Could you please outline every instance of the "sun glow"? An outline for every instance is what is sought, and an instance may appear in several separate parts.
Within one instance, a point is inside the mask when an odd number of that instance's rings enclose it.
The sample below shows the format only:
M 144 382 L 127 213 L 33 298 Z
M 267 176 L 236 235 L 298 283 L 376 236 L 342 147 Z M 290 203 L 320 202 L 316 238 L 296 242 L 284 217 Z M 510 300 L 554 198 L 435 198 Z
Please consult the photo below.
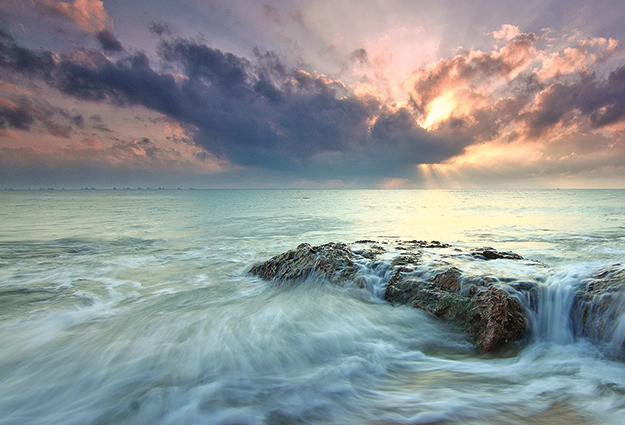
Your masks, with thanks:
M 437 128 L 438 124 L 450 117 L 454 109 L 454 103 L 451 95 L 446 95 L 437 98 L 428 105 L 425 121 L 423 123 L 423 127 L 427 130 L 433 130 Z

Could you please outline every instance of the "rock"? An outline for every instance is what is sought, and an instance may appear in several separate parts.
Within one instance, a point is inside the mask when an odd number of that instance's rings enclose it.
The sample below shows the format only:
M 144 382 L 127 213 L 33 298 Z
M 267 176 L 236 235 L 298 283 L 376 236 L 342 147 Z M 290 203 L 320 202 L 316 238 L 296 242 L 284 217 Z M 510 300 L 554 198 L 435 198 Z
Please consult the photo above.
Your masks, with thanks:
M 487 290 L 477 293 L 474 298 L 477 304 L 484 327 L 479 329 L 474 335 L 476 343 L 484 352 L 488 352 L 501 346 L 511 341 L 515 341 L 520 339 L 524 336 L 527 322 L 520 304 L 518 300 L 510 296 L 503 290 L 494 286 L 489 286 Z
M 450 292 L 456 292 L 460 291 L 461 287 L 460 277 L 461 275 L 460 270 L 454 267 L 443 273 L 436 275 L 433 280 L 433 283 L 440 288 Z
M 519 302 L 503 290 L 492 284 L 487 277 L 475 282 L 467 280 L 465 292 L 461 292 L 463 277 L 460 269 L 453 267 L 441 271 L 429 280 L 423 280 L 420 276 L 421 255 L 425 255 L 423 249 L 449 247 L 439 242 L 408 241 L 410 248 L 399 253 L 389 263 L 392 275 L 385 287 L 384 299 L 395 304 L 411 305 L 463 329 L 483 352 L 490 352 L 510 342 L 521 339 L 525 334 L 526 320 Z M 330 243 L 318 246 L 301 244 L 294 250 L 287 251 L 251 268 L 250 272 L 264 279 L 279 281 L 302 279 L 315 274 L 333 283 L 350 282 L 364 288 L 362 276 L 357 273 L 359 268 L 356 262 L 372 261 L 386 250 L 379 245 L 362 246 L 373 241 L 359 241 L 354 249 L 342 243 Z M 484 259 L 500 258 L 517 259 L 523 258 L 513 253 L 500 253 L 488 247 L 474 252 Z
M 473 295 L 464 295 L 460 293 L 460 270 L 452 268 L 435 276 L 432 282 L 421 281 L 408 277 L 402 269 L 398 270 L 389 281 L 385 293 L 385 299 L 395 304 L 407 304 L 426 311 L 443 320 L 451 323 L 465 330 L 473 339 L 476 345 L 484 352 L 490 352 L 510 342 L 520 340 L 525 334 L 527 321 L 519 302 L 504 291 L 494 286 L 489 286 L 486 290 L 474 291 Z
M 620 337 L 616 333 L 619 320 L 625 312 L 625 268 L 619 263 L 598 273 L 586 282 L 577 293 L 574 306 L 574 313 L 575 327 L 578 333 L 597 342 L 615 342 L 621 345 L 625 343 L 622 335 L 619 342 L 613 339 Z
M 487 260 L 499 259 L 516 260 L 525 260 L 522 256 L 512 252 L 504 252 L 498 251 L 490 247 L 485 247 L 474 250 L 471 254 L 472 256 Z
M 409 240 L 411 241 L 406 241 L 402 242 L 402 243 L 410 245 L 413 247 L 426 248 L 449 248 L 452 246 L 451 245 L 434 240 L 430 242 L 429 242 L 422 240 Z
M 357 271 L 357 267 L 353 261 L 353 252 L 345 244 L 337 243 L 331 243 L 314 247 L 305 243 L 300 245 L 294 250 L 278 255 L 263 263 L 252 267 L 251 273 L 268 280 L 287 280 L 304 278 L 314 272 L 331 281 L 339 281 L 353 278 Z
M 420 264 L 420 257 L 418 254 L 411 252 L 406 252 L 408 253 L 403 253 L 394 258 L 391 262 L 391 266 L 405 266 L 410 264 L 415 265 Z
M 410 240 L 408 241 L 403 241 L 402 243 L 413 245 L 421 247 L 425 247 L 428 243 L 427 241 L 423 240 Z
M 355 253 L 360 255 L 365 258 L 373 260 L 374 259 L 379 255 L 380 255 L 386 252 L 386 250 L 382 247 L 378 245 L 371 245 L 368 249 L 364 249 L 360 250 L 355 249 L 351 250 Z
M 427 248 L 450 248 L 451 246 L 451 245 L 434 240 L 425 246 Z
M 472 328 L 474 321 L 479 321 L 480 317 L 476 302 L 469 297 L 439 289 L 430 283 L 407 277 L 404 276 L 402 271 L 398 270 L 386 286 L 384 299 L 394 304 L 405 304 L 421 309 L 430 313 L 437 317 L 465 328 Z

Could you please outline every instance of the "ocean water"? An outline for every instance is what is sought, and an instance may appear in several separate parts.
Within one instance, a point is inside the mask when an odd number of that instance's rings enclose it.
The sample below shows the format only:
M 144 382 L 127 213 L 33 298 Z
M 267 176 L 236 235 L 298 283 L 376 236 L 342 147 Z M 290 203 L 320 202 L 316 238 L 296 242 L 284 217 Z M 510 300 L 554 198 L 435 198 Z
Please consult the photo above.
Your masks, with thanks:
M 0 191 L 0 424 L 613 424 L 625 424 L 625 317 L 606 342 L 596 343 L 576 335 L 569 317 L 573 291 L 582 281 L 607 266 L 625 261 L 625 190 L 488 191 L 270 190 L 224 190 L 62 191 Z M 540 300 L 530 313 L 533 328 L 524 343 L 496 354 L 479 354 L 460 331 L 413 308 L 388 305 L 381 297 L 384 281 L 372 271 L 373 290 L 331 285 L 314 278 L 300 284 L 275 285 L 247 273 L 251 266 L 303 243 L 350 242 L 363 239 L 392 242 L 411 239 L 436 240 L 461 248 L 488 246 L 542 262 L 542 266 L 503 260 L 461 265 L 468 274 L 475 269 L 509 282 L 532 281 L 540 287 Z

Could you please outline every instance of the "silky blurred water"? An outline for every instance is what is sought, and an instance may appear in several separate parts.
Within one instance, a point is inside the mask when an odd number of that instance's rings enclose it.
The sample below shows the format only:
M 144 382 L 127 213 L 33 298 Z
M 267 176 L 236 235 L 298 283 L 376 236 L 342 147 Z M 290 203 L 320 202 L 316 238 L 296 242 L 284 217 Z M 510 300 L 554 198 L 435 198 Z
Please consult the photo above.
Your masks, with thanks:
M 623 262 L 625 250 L 625 190 L 488 191 L 270 190 L 224 190 L 62 191 L 0 191 L 0 424 L 404 424 L 411 423 L 480 424 L 555 423 L 580 424 L 625 424 L 625 362 L 603 346 L 574 336 L 565 315 L 573 287 L 607 265 Z M 536 308 L 532 334 L 525 345 L 493 355 L 479 355 L 461 332 L 412 308 L 390 306 L 373 291 L 309 281 L 301 285 L 275 286 L 246 273 L 252 265 L 306 242 L 314 245 L 334 241 L 350 242 L 361 240 L 437 240 L 460 247 L 491 246 L 503 251 L 510 250 L 547 266 L 522 267 L 513 262 L 497 261 L 466 266 L 505 279 L 539 282 L 544 302 Z M 625 339 L 625 330 L 614 334 Z

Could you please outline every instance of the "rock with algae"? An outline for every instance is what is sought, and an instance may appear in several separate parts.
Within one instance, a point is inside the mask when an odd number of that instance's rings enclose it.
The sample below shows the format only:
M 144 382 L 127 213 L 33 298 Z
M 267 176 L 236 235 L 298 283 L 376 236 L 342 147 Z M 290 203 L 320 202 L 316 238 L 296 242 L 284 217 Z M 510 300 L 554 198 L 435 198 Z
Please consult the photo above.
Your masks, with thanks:
M 394 272 L 386 285 L 384 299 L 394 304 L 406 304 L 423 310 L 445 321 L 460 327 L 471 336 L 477 346 L 484 352 L 492 351 L 510 342 L 521 339 L 525 334 L 527 320 L 518 301 L 500 288 L 485 283 L 482 287 L 473 286 L 467 290 L 463 290 L 461 271 L 454 267 L 436 275 L 429 281 L 417 279 L 413 276 L 414 266 L 420 264 L 420 252 L 402 250 L 396 257 L 390 260 L 390 267 Z M 362 249 L 362 244 L 376 241 L 358 241 L 359 249 L 353 250 L 347 245 L 342 243 L 329 243 L 318 246 L 312 246 L 306 243 L 299 245 L 296 249 L 285 252 L 253 267 L 250 272 L 264 279 L 278 281 L 302 279 L 314 274 L 331 282 L 338 283 L 347 281 L 358 282 L 357 276 L 358 270 L 357 261 L 375 258 L 386 251 L 377 245 L 369 249 Z M 497 258 L 515 260 L 523 258 L 513 253 L 500 253 L 489 248 L 481 250 L 478 259 L 490 259 Z M 405 244 L 414 249 L 450 248 L 449 245 L 438 242 L 409 241 Z
M 519 302 L 503 290 L 492 285 L 484 289 L 473 291 L 461 291 L 461 273 L 457 268 L 452 268 L 443 273 L 437 274 L 431 282 L 416 280 L 403 275 L 402 269 L 398 270 L 388 283 L 385 293 L 385 299 L 395 304 L 407 304 L 426 311 L 443 320 L 460 327 L 471 336 L 476 345 L 484 352 L 489 352 L 524 337 L 527 323 L 523 310 Z

